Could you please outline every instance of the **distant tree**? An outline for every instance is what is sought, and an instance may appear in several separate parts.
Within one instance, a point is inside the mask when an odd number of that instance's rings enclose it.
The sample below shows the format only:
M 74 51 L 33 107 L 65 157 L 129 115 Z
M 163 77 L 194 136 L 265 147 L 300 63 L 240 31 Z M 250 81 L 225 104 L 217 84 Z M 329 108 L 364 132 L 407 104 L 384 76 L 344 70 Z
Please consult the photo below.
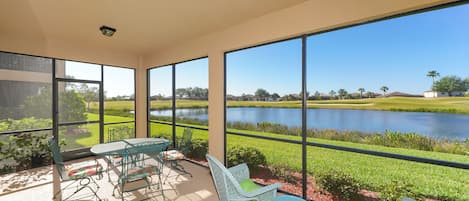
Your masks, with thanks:
M 382 86 L 380 89 L 382 92 L 383 90 L 383 96 L 386 96 L 386 92 L 390 89 L 386 86 Z
M 366 94 L 368 98 L 372 98 L 374 94 L 374 93 L 370 91 L 369 90 Z
M 256 90 L 255 95 L 257 97 L 261 99 L 266 100 L 264 99 L 270 96 L 270 95 L 267 90 L 260 88 Z
M 271 98 L 276 99 L 280 98 L 280 95 L 277 93 L 273 93 L 271 96 Z
M 180 88 L 176 89 L 176 96 L 180 98 L 182 98 L 187 95 L 187 91 L 186 88 Z
M 469 89 L 469 77 L 467 77 L 466 79 L 465 77 L 464 84 L 467 92 Z
M 78 91 L 83 97 L 87 104 L 86 110 L 89 111 L 90 103 L 93 102 L 98 101 L 99 99 L 99 92 L 97 87 L 89 87 L 88 84 L 84 83 L 82 84 L 81 84 L 78 90 Z
M 364 94 L 365 90 L 364 88 L 359 88 L 358 90 L 360 94 L 360 98 L 364 97 L 363 96 L 363 92 Z
M 332 89 L 329 93 L 330 97 L 330 99 L 335 99 L 336 92 L 333 90 Z
M 281 100 L 288 101 L 298 100 L 298 96 L 297 98 L 296 94 L 287 94 L 289 95 L 285 95 L 281 98 L 283 99 Z
M 159 93 L 156 95 L 151 96 L 151 100 L 164 100 L 164 96 L 160 93 Z
M 303 93 L 301 90 L 298 94 L 298 98 L 299 96 L 301 100 L 301 97 L 303 97 Z M 310 96 L 310 92 L 306 92 L 306 97 L 309 97 Z
M 314 94 L 315 99 L 317 100 L 321 100 L 321 95 L 319 91 L 316 91 Z
M 436 90 L 434 88 L 435 82 L 435 78 L 440 76 L 440 75 L 436 70 L 432 70 L 428 72 L 426 76 L 429 77 L 433 78 L 432 79 L 432 90 Z
M 186 98 L 193 99 L 208 99 L 208 90 L 207 88 L 193 87 L 189 87 L 185 88 L 180 88 L 176 89 L 176 96 L 179 98 L 188 97 Z
M 348 92 L 344 89 L 340 89 L 338 90 L 338 94 L 340 98 L 341 99 L 345 99 L 346 95 L 347 97 Z
M 465 82 L 460 78 L 456 76 L 446 76 L 435 82 L 434 89 L 439 92 L 444 92 L 448 93 L 449 96 L 452 96 L 452 93 L 455 92 L 463 92 L 467 91 L 467 86 Z

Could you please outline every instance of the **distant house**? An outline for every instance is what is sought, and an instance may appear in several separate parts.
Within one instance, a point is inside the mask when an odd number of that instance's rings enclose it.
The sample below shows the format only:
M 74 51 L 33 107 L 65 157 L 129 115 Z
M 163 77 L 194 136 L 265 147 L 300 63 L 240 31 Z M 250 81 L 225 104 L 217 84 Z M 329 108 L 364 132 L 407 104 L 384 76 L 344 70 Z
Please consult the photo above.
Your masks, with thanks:
M 445 92 L 429 91 L 425 91 L 424 93 L 424 97 L 426 98 L 430 98 L 445 97 L 449 97 L 449 94 Z M 451 96 L 464 96 L 464 93 L 462 92 L 453 92 L 452 91 Z

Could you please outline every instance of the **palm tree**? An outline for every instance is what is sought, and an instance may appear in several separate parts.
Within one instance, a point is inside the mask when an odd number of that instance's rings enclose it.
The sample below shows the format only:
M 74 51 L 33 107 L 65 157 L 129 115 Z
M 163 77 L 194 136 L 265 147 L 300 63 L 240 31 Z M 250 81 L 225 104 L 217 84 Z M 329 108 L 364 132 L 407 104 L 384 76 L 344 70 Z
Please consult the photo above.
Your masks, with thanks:
M 335 99 L 336 92 L 333 90 L 332 89 L 329 93 L 330 97 L 330 99 Z
M 432 89 L 433 90 L 435 83 L 435 77 L 439 77 L 440 75 L 437 71 L 433 70 L 431 72 L 430 70 L 427 74 L 427 77 L 431 77 L 433 82 Z
M 386 92 L 390 89 L 386 86 L 383 86 L 379 89 L 384 92 L 384 98 L 386 96 Z
M 348 92 L 344 89 L 340 89 L 338 90 L 338 94 L 340 98 L 341 99 L 345 99 L 346 95 L 347 97 Z
M 365 91 L 365 89 L 363 88 L 359 88 L 358 90 L 360 93 L 360 98 L 362 98 L 362 96 Z

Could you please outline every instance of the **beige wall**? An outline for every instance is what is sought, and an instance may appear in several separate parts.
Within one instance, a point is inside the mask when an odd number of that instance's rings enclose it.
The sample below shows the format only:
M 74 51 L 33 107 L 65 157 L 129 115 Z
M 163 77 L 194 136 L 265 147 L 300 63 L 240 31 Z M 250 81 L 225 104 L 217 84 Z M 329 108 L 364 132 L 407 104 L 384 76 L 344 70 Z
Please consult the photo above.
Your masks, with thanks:
M 408 11 L 448 2 L 447 0 L 420 0 L 416 1 L 402 0 L 380 0 L 310 0 L 298 5 L 265 15 L 260 17 L 218 32 L 212 33 L 189 41 L 173 44 L 158 51 L 145 55 L 143 65 L 146 67 L 159 66 L 199 57 L 209 54 L 209 152 L 214 155 L 222 161 L 224 152 L 224 121 L 223 117 L 224 109 L 223 103 L 225 98 L 223 89 L 224 61 L 224 52 L 232 50 L 306 34 L 314 33 L 343 26 L 362 22 Z

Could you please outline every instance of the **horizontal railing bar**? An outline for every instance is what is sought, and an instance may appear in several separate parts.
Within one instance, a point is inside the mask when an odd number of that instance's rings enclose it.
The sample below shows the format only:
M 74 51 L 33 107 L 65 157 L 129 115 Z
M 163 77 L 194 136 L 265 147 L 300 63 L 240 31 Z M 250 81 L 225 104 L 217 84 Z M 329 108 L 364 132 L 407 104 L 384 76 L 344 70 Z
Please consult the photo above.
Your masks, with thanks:
M 208 131 L 208 128 L 199 127 L 197 126 L 193 126 L 182 124 L 176 124 L 176 126 L 181 127 L 190 128 L 195 129 Z M 169 122 L 154 120 L 150 120 L 150 122 L 155 123 L 169 125 L 173 125 L 171 124 L 173 123 Z
M 129 123 L 133 123 L 136 121 L 132 120 L 130 121 L 126 121 L 114 122 L 104 123 L 104 125 L 109 125 L 120 124 Z
M 367 150 L 360 149 L 340 146 L 311 142 L 306 142 L 306 145 L 311 146 L 324 148 L 342 151 L 357 153 L 388 158 L 400 159 L 401 160 L 410 161 L 429 164 L 442 166 L 455 168 L 462 169 L 469 169 L 469 164 L 456 162 L 447 161 L 427 158 L 397 154 L 377 151 Z M 231 134 L 240 136 L 256 138 L 284 142 L 294 144 L 302 144 L 301 141 L 271 137 L 257 135 L 234 132 L 227 131 L 227 134 Z
M 83 83 L 96 84 L 100 84 L 101 82 L 102 81 L 88 80 L 81 79 L 67 78 L 56 78 L 57 81 L 62 82 L 70 82 Z
M 71 122 L 63 123 L 59 123 L 58 126 L 67 126 L 76 125 L 85 124 L 89 124 L 100 123 L 100 121 L 98 120 L 94 121 L 83 121 Z
M 150 122 L 155 123 L 168 125 L 172 125 L 172 122 L 168 122 L 156 120 L 150 120 Z
M 231 134 L 241 136 L 256 138 L 267 140 L 271 140 L 276 141 L 289 143 L 294 144 L 302 144 L 302 141 L 286 139 L 278 138 L 274 137 L 262 136 L 258 135 L 248 134 L 237 132 L 227 131 L 227 134 Z
M 24 133 L 36 132 L 52 130 L 52 128 L 40 128 L 38 129 L 32 129 L 26 130 L 10 131 L 4 131 L 0 132 L 0 136 L 3 135 L 8 135 Z
M 199 130 L 203 130 L 208 131 L 208 128 L 204 128 L 195 126 L 191 126 L 182 124 L 176 124 L 176 126 L 181 127 L 190 128 Z

